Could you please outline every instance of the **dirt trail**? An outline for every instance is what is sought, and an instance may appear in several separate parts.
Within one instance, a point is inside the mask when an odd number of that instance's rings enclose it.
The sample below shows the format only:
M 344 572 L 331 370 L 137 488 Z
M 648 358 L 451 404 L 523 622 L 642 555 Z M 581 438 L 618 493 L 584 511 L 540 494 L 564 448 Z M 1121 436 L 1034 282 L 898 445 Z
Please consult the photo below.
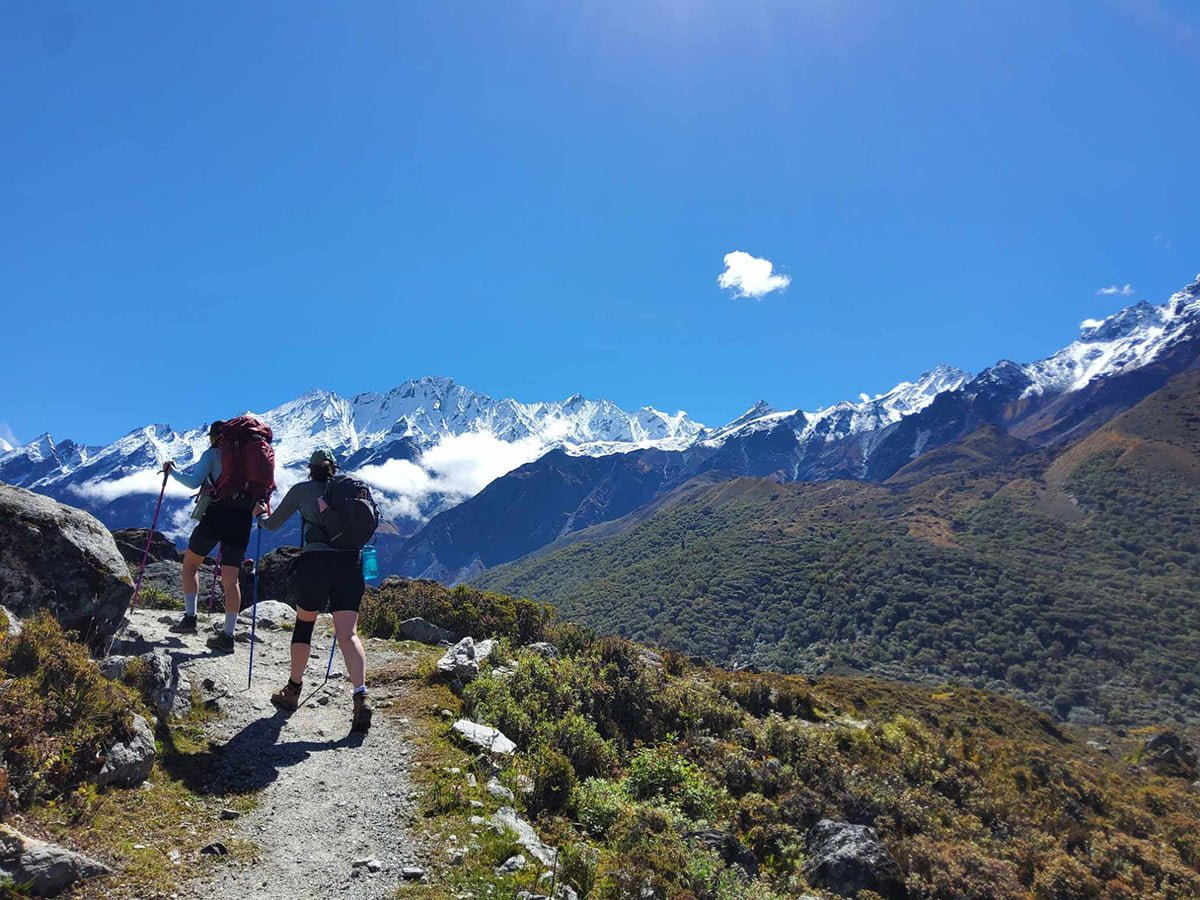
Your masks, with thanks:
M 172 654 L 204 698 L 215 698 L 221 715 L 210 729 L 213 751 L 188 758 L 188 771 L 173 771 L 195 792 L 214 797 L 256 795 L 259 805 L 234 823 L 237 836 L 261 848 L 253 861 L 236 854 L 219 859 L 215 873 L 198 883 L 180 886 L 180 898 L 247 897 L 286 900 L 302 897 L 384 898 L 393 896 L 404 867 L 422 865 L 424 850 L 410 829 L 419 796 L 409 776 L 413 748 L 405 736 L 402 688 L 395 683 L 370 689 L 377 712 L 368 735 L 350 734 L 351 691 L 338 653 L 329 683 L 321 688 L 332 635 L 318 627 L 300 709 L 290 715 L 274 708 L 268 696 L 287 680 L 290 631 L 259 628 L 255 649 L 253 686 L 247 689 L 248 643 L 239 642 L 233 654 L 217 654 L 207 648 L 203 614 L 200 634 L 181 637 L 166 631 L 174 617 L 150 610 L 134 612 L 131 625 L 148 641 Z M 372 674 L 407 662 L 385 642 L 367 641 L 368 687 Z M 352 863 L 370 858 L 379 862 L 355 867 Z

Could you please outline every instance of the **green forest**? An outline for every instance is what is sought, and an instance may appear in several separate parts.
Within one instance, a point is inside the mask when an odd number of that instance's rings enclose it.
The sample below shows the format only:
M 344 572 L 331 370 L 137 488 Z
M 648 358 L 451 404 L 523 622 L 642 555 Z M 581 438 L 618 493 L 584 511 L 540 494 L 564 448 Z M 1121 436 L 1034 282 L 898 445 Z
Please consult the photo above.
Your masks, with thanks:
M 883 485 L 844 482 L 783 484 L 759 479 L 689 483 L 645 514 L 582 532 L 577 538 L 482 575 L 481 586 L 550 602 L 573 621 L 728 664 L 804 673 L 855 670 L 900 677 L 945 679 L 1017 693 L 1070 720 L 1125 725 L 1173 720 L 1194 727 L 1200 718 L 1200 439 L 1200 374 L 1181 377 L 1101 429 L 1066 449 L 1034 451 L 990 427 L 919 458 Z

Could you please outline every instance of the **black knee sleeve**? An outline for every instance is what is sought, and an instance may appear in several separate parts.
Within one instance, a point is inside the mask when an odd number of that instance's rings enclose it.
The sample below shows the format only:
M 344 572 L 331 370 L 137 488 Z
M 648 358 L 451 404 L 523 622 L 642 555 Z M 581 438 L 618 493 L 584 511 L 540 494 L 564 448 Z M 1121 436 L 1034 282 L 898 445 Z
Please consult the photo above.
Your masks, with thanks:
M 294 644 L 306 644 L 311 645 L 315 621 L 297 621 L 293 629 L 291 643 Z

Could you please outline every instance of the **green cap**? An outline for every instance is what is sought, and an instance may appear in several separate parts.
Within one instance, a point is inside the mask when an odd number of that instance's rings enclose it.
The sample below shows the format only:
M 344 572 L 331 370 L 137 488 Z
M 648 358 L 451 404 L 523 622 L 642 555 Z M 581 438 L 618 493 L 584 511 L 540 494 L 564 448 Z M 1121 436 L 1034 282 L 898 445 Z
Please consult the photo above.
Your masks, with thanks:
M 314 451 L 311 456 L 309 462 L 309 466 L 322 465 L 329 465 L 336 466 L 336 460 L 333 454 L 330 450 L 321 448 Z

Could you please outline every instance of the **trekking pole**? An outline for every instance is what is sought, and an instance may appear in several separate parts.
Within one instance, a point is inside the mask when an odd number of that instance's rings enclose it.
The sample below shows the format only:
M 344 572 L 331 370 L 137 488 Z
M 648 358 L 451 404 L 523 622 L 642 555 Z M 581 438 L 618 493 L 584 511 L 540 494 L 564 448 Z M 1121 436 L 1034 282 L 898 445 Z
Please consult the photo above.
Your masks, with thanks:
M 215 612 L 216 604 L 216 589 L 220 571 L 220 562 L 214 562 L 212 573 L 209 601 L 208 602 L 208 611 L 209 615 Z M 218 550 L 217 560 L 220 560 L 220 551 Z
M 148 560 L 149 551 L 161 508 L 169 475 L 168 471 L 164 471 L 162 483 L 150 529 L 147 538 L 130 606 L 131 610 L 136 608 L 144 575 Z
M 331 674 L 332 665 L 337 644 L 336 624 L 334 634 L 331 640 L 331 648 L 326 671 L 325 679 L 323 683 L 322 688 L 327 684 Z
M 259 562 L 261 555 L 262 527 L 258 523 L 257 530 L 256 553 L 254 563 L 252 599 L 252 627 L 250 645 L 248 680 L 247 689 L 251 688 L 253 670 L 254 652 L 256 637 L 257 600 L 259 575 Z

